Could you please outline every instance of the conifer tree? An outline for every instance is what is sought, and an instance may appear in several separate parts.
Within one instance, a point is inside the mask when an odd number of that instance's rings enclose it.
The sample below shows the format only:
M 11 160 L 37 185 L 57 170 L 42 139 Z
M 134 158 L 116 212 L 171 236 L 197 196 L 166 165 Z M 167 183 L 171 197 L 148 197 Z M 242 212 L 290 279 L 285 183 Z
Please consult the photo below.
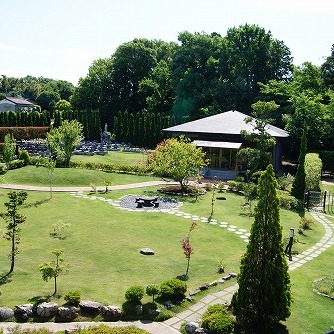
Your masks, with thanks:
M 298 161 L 299 163 L 297 169 L 297 170 L 293 184 L 292 183 L 291 195 L 300 200 L 304 200 L 304 195 L 306 183 L 305 182 L 306 177 L 305 170 L 305 158 L 307 151 L 307 129 L 306 124 L 304 124 L 303 133 L 302 132 L 301 143 L 300 152 Z
M 291 301 L 290 286 L 290 280 L 288 272 L 288 267 L 284 252 L 282 240 L 282 229 L 280 224 L 279 209 L 279 201 L 276 192 L 276 182 L 272 164 L 270 164 L 260 178 L 258 188 L 259 201 L 257 206 L 254 211 L 254 222 L 251 229 L 250 243 L 248 243 L 246 252 L 241 260 L 240 273 L 238 277 L 239 288 L 232 298 L 232 302 L 233 312 L 236 317 L 237 323 L 248 333 L 267 333 L 278 325 L 279 321 L 284 320 L 290 315 L 290 305 Z

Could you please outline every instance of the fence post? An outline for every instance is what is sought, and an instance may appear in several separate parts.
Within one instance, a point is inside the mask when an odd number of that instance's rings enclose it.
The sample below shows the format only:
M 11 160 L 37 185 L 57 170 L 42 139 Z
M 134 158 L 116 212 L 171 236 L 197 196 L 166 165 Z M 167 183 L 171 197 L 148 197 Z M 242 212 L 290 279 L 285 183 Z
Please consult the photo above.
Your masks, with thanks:
M 323 212 L 326 213 L 326 197 L 327 191 L 324 192 L 323 201 Z

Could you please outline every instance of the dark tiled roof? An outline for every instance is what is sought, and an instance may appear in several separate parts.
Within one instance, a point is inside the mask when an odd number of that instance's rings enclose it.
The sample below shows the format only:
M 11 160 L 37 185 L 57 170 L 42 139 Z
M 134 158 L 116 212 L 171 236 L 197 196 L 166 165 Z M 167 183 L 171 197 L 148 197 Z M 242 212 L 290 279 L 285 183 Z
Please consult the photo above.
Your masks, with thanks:
M 6 97 L 5 99 L 13 103 L 22 105 L 26 105 L 33 106 L 34 104 L 24 99 L 20 98 Z
M 222 134 L 236 134 L 240 135 L 240 131 L 244 130 L 248 132 L 253 132 L 253 127 L 251 123 L 246 123 L 245 118 L 249 116 L 237 111 L 229 111 L 222 113 L 218 114 L 201 119 L 189 122 L 168 128 L 162 130 L 166 132 L 185 133 L 199 133 Z M 274 137 L 288 137 L 289 133 L 284 130 L 269 124 L 268 124 L 266 129 L 269 134 Z

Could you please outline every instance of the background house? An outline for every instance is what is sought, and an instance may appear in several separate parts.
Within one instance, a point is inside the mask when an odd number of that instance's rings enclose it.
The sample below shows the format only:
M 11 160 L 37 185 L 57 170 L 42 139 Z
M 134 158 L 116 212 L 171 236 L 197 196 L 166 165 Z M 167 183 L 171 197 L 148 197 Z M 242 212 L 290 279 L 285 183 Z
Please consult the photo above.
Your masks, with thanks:
M 242 129 L 250 133 L 254 131 L 252 123 L 246 123 L 245 119 L 249 116 L 237 111 L 228 111 L 219 114 L 175 126 L 169 128 L 163 129 L 164 132 L 174 136 L 184 135 L 192 139 L 197 146 L 201 147 L 206 151 L 208 156 L 211 160 L 210 170 L 208 170 L 206 176 L 215 176 L 227 179 L 231 179 L 235 177 L 237 173 L 242 167 L 237 160 L 237 152 L 243 146 L 249 146 L 249 144 L 240 133 Z M 273 150 L 273 165 L 276 172 L 280 168 L 282 159 L 282 141 L 289 136 L 288 132 L 267 123 L 266 130 L 270 135 L 276 139 L 276 144 Z
M 20 98 L 18 98 L 6 97 L 6 98 L 0 101 L 0 112 L 7 111 L 12 111 L 16 112 L 23 111 L 32 111 L 34 107 L 34 104 L 24 99 Z

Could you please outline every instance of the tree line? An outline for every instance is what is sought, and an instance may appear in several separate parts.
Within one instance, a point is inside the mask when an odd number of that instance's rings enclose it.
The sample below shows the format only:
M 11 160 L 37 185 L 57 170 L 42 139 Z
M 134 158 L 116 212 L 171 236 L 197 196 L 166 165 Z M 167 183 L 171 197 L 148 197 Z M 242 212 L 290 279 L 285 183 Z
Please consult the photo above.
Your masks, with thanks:
M 292 65 L 293 58 L 289 49 L 284 42 L 274 38 L 270 32 L 256 25 L 246 24 L 228 29 L 225 37 L 216 32 L 209 34 L 204 32 L 200 33 L 181 32 L 178 37 L 178 43 L 138 38 L 120 45 L 110 57 L 93 61 L 86 76 L 80 79 L 77 88 L 63 81 L 30 77 L 14 80 L 4 77 L 0 78 L 0 93 L 17 93 L 24 97 L 33 96 L 42 108 L 50 111 L 55 110 L 57 102 L 62 99 L 70 102 L 72 110 L 99 110 L 102 125 L 107 123 L 110 129 L 115 129 L 117 141 L 127 138 L 115 122 L 120 121 L 120 114 L 128 113 L 130 120 L 130 115 L 145 112 L 164 115 L 175 119 L 176 124 L 234 109 L 249 115 L 251 111 L 251 105 L 258 101 L 273 101 L 280 107 L 271 114 L 266 116 L 272 123 L 291 132 L 290 145 L 292 154 L 299 150 L 300 140 L 304 121 L 309 129 L 309 150 L 334 150 L 333 132 L 334 120 L 334 100 L 333 96 L 334 82 L 334 45 L 329 55 L 319 67 L 307 62 L 297 67 Z M 58 99 L 44 103 L 43 97 L 53 90 Z M 155 145 L 152 139 L 149 146 Z M 141 143 L 133 142 L 136 146 Z

